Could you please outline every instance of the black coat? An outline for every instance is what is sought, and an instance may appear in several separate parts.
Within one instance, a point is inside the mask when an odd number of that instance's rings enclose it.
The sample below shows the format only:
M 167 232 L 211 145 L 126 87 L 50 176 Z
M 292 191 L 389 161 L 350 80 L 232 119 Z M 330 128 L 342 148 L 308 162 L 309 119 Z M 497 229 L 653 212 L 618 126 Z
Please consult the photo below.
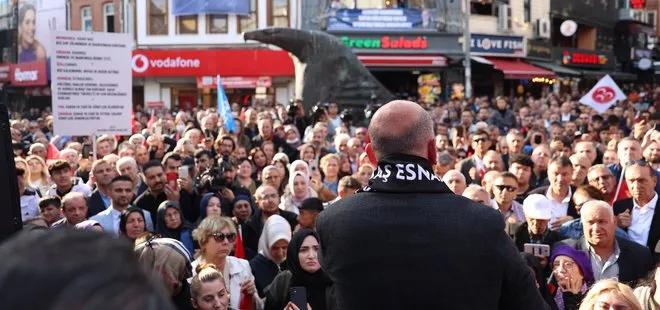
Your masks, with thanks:
M 524 251 L 524 243 L 530 243 L 531 240 L 527 223 L 525 222 L 516 229 L 513 239 L 516 246 L 520 252 Z M 548 232 L 541 239 L 541 244 L 552 246 L 557 242 L 561 241 L 566 238 L 559 233 L 548 228 Z
M 254 280 L 258 293 L 261 298 L 265 298 L 264 290 L 267 286 L 271 284 L 277 275 L 283 270 L 287 263 L 283 263 L 279 266 L 274 262 L 268 259 L 264 256 L 258 253 L 249 263 L 253 274 L 255 278 Z
M 88 211 L 87 218 L 89 218 L 107 209 L 99 191 L 97 189 L 92 192 L 92 193 L 89 198 L 87 198 Z
M 567 212 L 567 216 L 570 216 L 576 219 L 580 217 L 575 207 L 572 197 L 576 190 L 576 188 L 572 186 L 570 186 L 571 196 L 569 200 Z M 544 186 L 535 189 L 529 192 L 529 194 L 540 194 L 544 196 L 546 196 L 549 186 Z
M 651 252 L 648 248 L 631 241 L 619 238 L 615 238 L 620 250 L 620 255 L 617 262 L 619 270 L 618 280 L 629 285 L 634 287 L 635 283 L 639 280 L 647 276 L 649 272 L 653 267 L 653 260 Z M 584 236 L 579 239 L 567 239 L 560 242 L 559 244 L 565 244 L 584 252 L 589 253 Z
M 380 166 L 372 181 L 368 192 L 360 192 L 336 202 L 329 208 L 320 213 L 316 227 L 320 237 L 320 264 L 333 282 L 337 309 L 505 309 L 510 310 L 549 309 L 537 289 L 532 271 L 522 260 L 513 242 L 505 232 L 503 219 L 498 211 L 453 194 L 441 181 L 432 181 L 434 189 L 423 190 L 413 182 L 396 182 L 397 171 L 381 175 Z M 392 191 L 377 189 L 373 181 L 382 178 L 392 187 Z M 409 184 L 405 188 L 400 183 Z
M 650 228 L 647 243 L 647 248 L 655 250 L 656 246 L 660 240 L 660 200 L 659 198 L 656 204 L 655 209 Z M 628 210 L 632 216 L 633 202 L 633 198 L 627 198 L 629 199 L 620 200 L 614 203 L 613 207 L 615 216 Z M 627 232 L 628 228 L 622 228 Z

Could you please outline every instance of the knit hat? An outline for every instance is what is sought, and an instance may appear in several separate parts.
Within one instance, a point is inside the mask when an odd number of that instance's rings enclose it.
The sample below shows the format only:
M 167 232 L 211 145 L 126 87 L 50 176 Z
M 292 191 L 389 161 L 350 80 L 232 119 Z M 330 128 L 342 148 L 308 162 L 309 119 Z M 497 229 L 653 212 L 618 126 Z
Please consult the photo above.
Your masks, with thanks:
M 234 200 L 233 202 L 234 204 L 238 202 L 239 201 L 246 201 L 250 203 L 252 202 L 251 198 L 247 195 L 241 194 L 237 195 L 236 195 Z
M 559 245 L 552 253 L 550 262 L 553 262 L 559 256 L 566 256 L 572 258 L 576 263 L 580 269 L 584 278 L 585 282 L 590 282 L 594 280 L 590 259 L 588 254 L 584 252 L 567 245 Z
M 324 210 L 322 201 L 315 197 L 311 197 L 313 198 L 308 198 L 302 201 L 302 202 L 299 208 L 301 210 L 305 210 L 316 211 L 320 212 Z

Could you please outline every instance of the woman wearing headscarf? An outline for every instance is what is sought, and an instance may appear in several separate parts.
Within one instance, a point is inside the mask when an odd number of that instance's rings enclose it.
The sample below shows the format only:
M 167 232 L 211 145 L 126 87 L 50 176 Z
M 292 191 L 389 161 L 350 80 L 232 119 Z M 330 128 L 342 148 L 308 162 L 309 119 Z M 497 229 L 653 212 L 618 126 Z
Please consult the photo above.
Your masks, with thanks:
M 264 291 L 266 297 L 264 310 L 280 310 L 287 306 L 290 299 L 290 295 L 289 291 L 291 287 L 305 287 L 307 294 L 307 301 L 313 310 L 319 310 L 334 309 L 333 283 L 320 267 L 318 260 L 319 245 L 317 233 L 309 229 L 303 229 L 293 235 L 287 251 L 287 262 L 288 270 L 280 273 Z
M 232 214 L 231 209 L 230 203 L 219 194 L 217 193 L 208 193 L 204 195 L 200 201 L 199 210 L 199 217 L 196 224 L 198 224 L 204 219 L 209 216 L 214 215 L 220 216 L 224 215 L 228 215 Z M 223 210 L 223 208 L 228 208 L 228 211 Z
M 289 176 L 288 182 L 291 182 L 292 177 L 295 171 L 299 171 L 303 172 L 309 176 L 311 175 L 309 185 L 310 189 L 316 193 L 318 198 L 325 202 L 331 201 L 336 199 L 337 195 L 332 192 L 327 186 L 325 186 L 320 178 L 315 178 L 312 176 L 320 176 L 320 175 L 314 166 L 312 169 L 305 161 L 301 160 L 295 160 L 289 167 Z M 286 187 L 285 192 L 290 191 L 289 185 Z
M 283 153 L 287 155 L 290 161 L 296 160 L 296 159 L 300 158 L 300 153 L 301 153 L 298 149 L 302 143 L 298 129 L 293 125 L 285 125 L 284 128 L 285 133 L 286 143 L 282 145 L 281 149 Z
M 301 171 L 294 171 L 291 175 L 287 189 L 282 197 L 279 208 L 283 210 L 299 214 L 299 208 L 303 200 L 313 197 L 317 197 L 316 192 L 310 188 L 310 179 L 308 175 Z
M 560 245 L 552 251 L 551 262 L 553 273 L 557 285 L 550 288 L 553 294 L 555 302 L 559 310 L 577 310 L 584 297 L 588 290 L 588 285 L 593 282 L 594 278 L 590 260 L 588 255 L 584 252 L 577 250 L 567 245 Z
M 546 284 L 544 277 L 544 271 L 542 267 L 538 258 L 533 255 L 529 253 L 521 252 L 520 254 L 522 258 L 526 263 L 529 268 L 533 271 L 536 286 L 537 286 L 541 295 L 545 302 L 549 305 L 552 310 L 558 310 L 558 308 L 551 293 Z
M 160 204 L 157 210 L 157 222 L 156 233 L 157 233 L 164 237 L 174 239 L 180 241 L 190 253 L 194 253 L 194 243 L 192 237 L 193 226 L 184 219 L 178 202 L 166 200 Z
M 252 272 L 255 276 L 255 282 L 259 296 L 264 297 L 263 291 L 285 267 L 284 263 L 287 258 L 287 250 L 291 237 L 291 228 L 289 223 L 282 217 L 278 215 L 271 215 L 264 225 L 264 228 L 259 240 L 258 248 L 259 252 L 250 262 Z
M 134 241 L 141 236 L 147 232 L 145 219 L 144 212 L 141 208 L 135 207 L 129 207 L 121 213 L 120 217 L 120 221 L 119 228 L 122 235 L 126 236 L 129 240 Z

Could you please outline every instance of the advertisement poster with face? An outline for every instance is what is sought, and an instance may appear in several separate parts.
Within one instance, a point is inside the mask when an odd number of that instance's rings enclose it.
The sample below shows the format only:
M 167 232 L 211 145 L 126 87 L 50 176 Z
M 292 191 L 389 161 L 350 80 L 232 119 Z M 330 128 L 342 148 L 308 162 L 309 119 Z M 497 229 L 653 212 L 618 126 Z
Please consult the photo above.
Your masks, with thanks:
M 28 63 L 38 61 L 46 61 L 50 58 L 47 48 L 49 46 L 50 32 L 66 30 L 66 0 L 20 0 L 18 10 L 18 63 Z

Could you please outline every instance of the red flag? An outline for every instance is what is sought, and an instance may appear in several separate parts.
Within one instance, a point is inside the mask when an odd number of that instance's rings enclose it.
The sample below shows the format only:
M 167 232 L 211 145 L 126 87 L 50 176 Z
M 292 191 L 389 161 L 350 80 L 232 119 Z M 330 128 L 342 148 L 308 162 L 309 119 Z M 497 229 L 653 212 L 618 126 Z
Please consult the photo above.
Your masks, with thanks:
M 153 125 L 157 120 L 155 116 L 155 110 L 152 110 L 150 119 L 148 123 L 148 129 L 151 129 Z
M 612 205 L 617 201 L 625 199 L 630 198 L 632 197 L 629 191 L 627 184 L 624 177 L 625 173 L 625 168 L 623 168 L 620 179 L 619 179 L 616 192 L 611 202 L 611 206 Z
M 238 258 L 244 259 L 246 258 L 245 253 L 244 247 L 242 241 L 242 232 L 241 225 L 238 225 L 236 244 L 235 242 L 234 256 Z M 241 292 L 239 310 L 247 310 L 252 309 L 253 300 L 253 296 L 242 293 Z

